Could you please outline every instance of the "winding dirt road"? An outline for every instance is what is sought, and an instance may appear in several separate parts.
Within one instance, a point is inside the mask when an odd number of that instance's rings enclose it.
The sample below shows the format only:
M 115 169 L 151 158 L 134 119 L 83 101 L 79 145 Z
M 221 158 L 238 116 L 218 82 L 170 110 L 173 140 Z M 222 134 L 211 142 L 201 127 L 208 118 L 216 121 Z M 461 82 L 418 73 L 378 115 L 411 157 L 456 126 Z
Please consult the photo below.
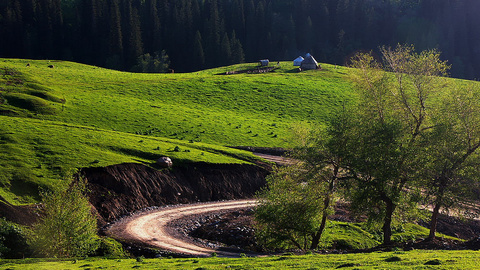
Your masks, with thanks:
M 209 248 L 195 244 L 191 239 L 174 234 L 172 228 L 169 228 L 168 224 L 175 220 L 187 217 L 187 216 L 196 215 L 225 210 L 231 210 L 251 207 L 256 204 L 256 200 L 236 200 L 234 201 L 213 202 L 207 203 L 191 204 L 172 207 L 161 208 L 138 214 L 120 221 L 112 225 L 105 233 L 109 236 L 124 241 L 146 245 L 163 250 L 186 255 L 200 257 L 210 256 L 215 251 L 219 256 L 234 257 L 238 257 L 238 253 L 219 250 Z

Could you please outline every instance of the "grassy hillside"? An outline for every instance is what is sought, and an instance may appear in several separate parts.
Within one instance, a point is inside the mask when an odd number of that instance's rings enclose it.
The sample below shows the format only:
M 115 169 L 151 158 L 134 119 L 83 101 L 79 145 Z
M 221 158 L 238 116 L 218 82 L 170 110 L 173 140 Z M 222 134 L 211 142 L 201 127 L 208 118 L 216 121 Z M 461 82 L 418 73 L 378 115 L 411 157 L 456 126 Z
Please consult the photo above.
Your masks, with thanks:
M 333 269 L 337 268 L 342 269 L 477 269 L 480 251 L 446 251 L 442 250 L 430 251 L 418 250 L 406 252 L 402 251 L 388 252 L 345 254 L 290 256 L 275 256 L 256 258 L 209 258 L 197 259 L 193 258 L 185 259 L 147 259 L 138 261 L 134 259 L 106 259 L 92 258 L 75 261 L 70 260 L 64 261 L 29 259 L 16 261 L 0 260 L 0 268 L 5 269 L 129 269 L 137 268 L 142 269 Z
M 324 70 L 318 72 L 290 73 L 293 68 L 290 63 L 281 63 L 286 67 L 274 73 L 264 74 L 220 76 L 216 74 L 225 70 L 242 68 L 237 66 L 186 74 L 140 74 L 119 72 L 67 62 L 13 60 L 2 60 L 0 65 L 12 70 L 18 74 L 10 77 L 23 81 L 23 85 L 16 85 L 17 93 L 10 93 L 5 97 L 12 106 L 1 106 L 25 116 L 42 113 L 41 119 L 52 120 L 125 132 L 228 145 L 271 146 L 288 146 L 289 142 L 285 142 L 290 124 L 297 121 L 306 122 L 324 120 L 337 106 L 350 99 L 350 85 L 345 79 L 345 69 L 335 69 L 331 66 L 324 65 Z M 19 100 L 25 101 L 29 105 L 18 106 Z M 53 64 L 55 68 L 48 68 L 48 64 Z
M 150 164 L 162 156 L 170 156 L 177 164 L 181 162 L 196 161 L 222 163 L 242 163 L 257 159 L 250 153 L 220 146 L 155 137 L 103 130 L 91 127 L 74 125 L 58 122 L 21 118 L 0 116 L 0 139 L 1 143 L 0 154 L 0 184 L 4 187 L 0 191 L 0 196 L 11 202 L 24 203 L 34 202 L 37 198 L 38 185 L 47 187 L 52 184 L 52 180 L 60 180 L 71 173 L 77 168 L 95 166 L 104 166 L 127 162 Z
M 165 155 L 173 157 L 177 161 L 201 161 L 217 163 L 234 163 L 250 161 L 256 159 L 250 154 L 223 146 L 291 147 L 290 131 L 293 125 L 299 123 L 305 126 L 322 122 L 342 104 L 352 100 L 351 84 L 346 80 L 348 69 L 323 64 L 323 70 L 297 73 L 291 63 L 281 63 L 281 68 L 267 74 L 215 75 L 229 71 L 252 67 L 256 64 L 246 64 L 185 74 L 139 74 L 120 72 L 65 61 L 41 61 L 10 59 L 0 59 L 0 196 L 13 204 L 36 202 L 38 186 L 49 186 L 62 179 L 76 168 L 90 166 L 103 166 L 127 162 L 153 163 L 156 158 Z M 177 145 L 181 151 L 173 151 Z

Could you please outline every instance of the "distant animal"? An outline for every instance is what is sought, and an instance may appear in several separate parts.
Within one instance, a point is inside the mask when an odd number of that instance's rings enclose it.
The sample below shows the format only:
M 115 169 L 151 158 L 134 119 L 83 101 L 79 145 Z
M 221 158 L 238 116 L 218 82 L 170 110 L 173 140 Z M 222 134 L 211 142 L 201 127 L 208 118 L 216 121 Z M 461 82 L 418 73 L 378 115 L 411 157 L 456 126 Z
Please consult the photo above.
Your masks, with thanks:
M 50 65 L 47 67 L 51 68 L 54 68 L 54 65 Z
M 30 63 L 28 63 L 27 62 L 26 67 L 30 67 Z

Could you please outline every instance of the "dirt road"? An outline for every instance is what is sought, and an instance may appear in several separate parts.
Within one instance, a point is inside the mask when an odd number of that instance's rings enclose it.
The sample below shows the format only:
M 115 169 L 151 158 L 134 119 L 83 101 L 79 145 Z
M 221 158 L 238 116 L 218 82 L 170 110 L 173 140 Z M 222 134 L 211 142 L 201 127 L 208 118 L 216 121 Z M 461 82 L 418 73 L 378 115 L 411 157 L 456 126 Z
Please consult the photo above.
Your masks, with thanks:
M 276 163 L 277 165 L 284 166 L 292 165 L 295 161 L 293 159 L 282 156 L 265 154 L 253 152 L 253 154 L 257 156 L 272 162 Z
M 168 225 L 172 221 L 192 215 L 196 215 L 223 210 L 230 210 L 250 207 L 255 204 L 255 200 L 237 200 L 231 201 L 216 202 L 193 204 L 162 208 L 155 210 L 142 213 L 125 219 L 114 224 L 106 231 L 107 235 L 120 240 L 128 242 L 137 243 L 176 253 L 200 257 L 209 256 L 215 251 L 219 256 L 238 257 L 238 253 L 218 250 L 197 245 L 190 239 L 186 236 L 182 236 L 176 235 Z

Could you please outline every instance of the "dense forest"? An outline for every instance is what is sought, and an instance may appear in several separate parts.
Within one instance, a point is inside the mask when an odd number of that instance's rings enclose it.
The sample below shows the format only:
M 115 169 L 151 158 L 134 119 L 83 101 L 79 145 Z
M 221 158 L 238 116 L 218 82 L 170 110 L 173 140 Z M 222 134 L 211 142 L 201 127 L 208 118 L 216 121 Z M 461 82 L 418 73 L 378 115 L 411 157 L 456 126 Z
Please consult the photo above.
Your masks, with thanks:
M 256 61 L 263 58 L 274 60 L 291 60 L 310 51 L 319 61 L 335 64 L 344 64 L 350 55 L 359 50 L 378 50 L 378 46 L 402 43 L 414 44 L 418 50 L 438 48 L 452 66 L 452 76 L 473 79 L 480 77 L 480 17 L 476 13 L 480 8 L 480 1 L 472 0 L 1 0 L 0 5 L 0 57 L 9 57 L 43 59 L 64 59 L 116 69 L 143 72 L 156 72 L 167 71 L 168 67 L 180 72 L 191 71 L 235 63 Z

